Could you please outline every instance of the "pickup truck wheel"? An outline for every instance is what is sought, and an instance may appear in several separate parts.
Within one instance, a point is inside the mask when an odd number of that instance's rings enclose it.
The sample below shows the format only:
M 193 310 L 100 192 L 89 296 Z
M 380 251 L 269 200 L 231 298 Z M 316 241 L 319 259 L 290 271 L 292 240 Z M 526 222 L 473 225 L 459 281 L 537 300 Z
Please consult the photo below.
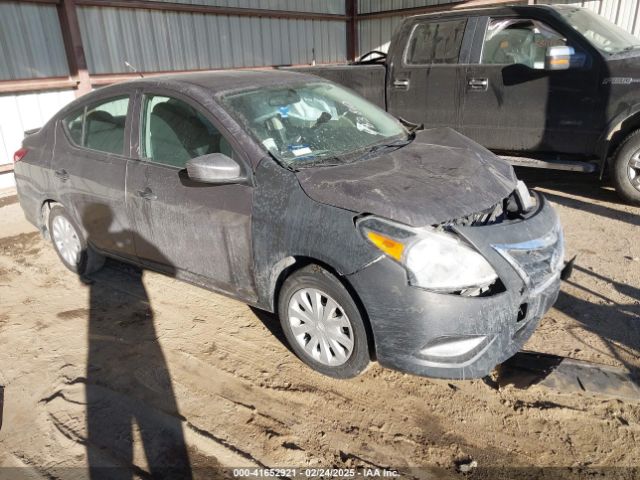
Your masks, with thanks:
M 612 178 L 617 192 L 623 199 L 633 204 L 640 205 L 640 129 L 627 137 L 618 148 L 613 159 Z
M 63 264 L 70 270 L 82 276 L 92 273 L 100 269 L 105 262 L 105 258 L 94 250 L 86 241 L 77 225 L 62 206 L 56 205 L 50 211 L 48 224 L 49 234 L 55 250 Z
M 284 283 L 279 296 L 278 309 L 281 325 L 290 346 L 299 358 L 316 371 L 335 378 L 353 378 L 364 370 L 370 362 L 366 330 L 359 310 L 348 291 L 335 276 L 315 264 L 294 272 Z

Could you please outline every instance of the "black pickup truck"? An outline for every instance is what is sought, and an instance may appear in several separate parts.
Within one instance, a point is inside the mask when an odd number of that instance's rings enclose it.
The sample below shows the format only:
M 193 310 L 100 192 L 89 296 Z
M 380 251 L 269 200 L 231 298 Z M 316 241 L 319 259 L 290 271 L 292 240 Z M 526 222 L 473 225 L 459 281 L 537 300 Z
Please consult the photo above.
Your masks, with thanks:
M 395 115 L 413 123 L 423 123 L 426 128 L 447 126 L 455 129 L 517 165 L 597 173 L 602 176 L 607 168 L 619 195 L 631 203 L 640 204 L 640 40 L 598 15 L 580 7 L 535 5 L 459 10 L 409 17 L 399 27 L 392 38 L 388 53 L 370 52 L 353 64 L 295 68 L 350 87 Z

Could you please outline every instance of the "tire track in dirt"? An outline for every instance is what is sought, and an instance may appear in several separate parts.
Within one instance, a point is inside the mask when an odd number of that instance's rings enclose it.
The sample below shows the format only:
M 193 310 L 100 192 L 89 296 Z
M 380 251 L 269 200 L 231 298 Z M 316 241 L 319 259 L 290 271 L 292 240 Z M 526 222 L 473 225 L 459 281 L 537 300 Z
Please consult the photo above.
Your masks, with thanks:
M 361 377 L 344 382 L 326 378 L 304 367 L 272 333 L 278 331 L 274 316 L 259 315 L 243 304 L 157 274 L 143 274 L 160 344 L 167 359 L 166 366 L 144 362 L 145 343 L 134 336 L 141 318 L 129 318 L 127 310 L 114 311 L 108 337 L 129 349 L 138 348 L 139 365 L 132 376 L 145 389 L 112 383 L 102 386 L 113 401 L 139 405 L 161 426 L 165 415 L 180 415 L 192 464 L 239 466 L 244 462 L 270 466 L 433 466 L 433 475 L 455 476 L 455 464 L 473 458 L 481 466 L 544 465 L 634 465 L 640 454 L 635 438 L 640 438 L 640 406 L 632 403 L 560 393 L 536 386 L 524 391 L 508 387 L 495 391 L 479 381 L 449 382 L 414 377 L 373 366 Z M 87 355 L 88 288 L 60 265 L 52 249 L 33 232 L 0 238 L 0 365 L 7 383 L 7 407 L 0 449 L 20 456 L 53 472 L 58 465 L 86 467 L 84 389 Z M 104 295 L 103 304 L 135 293 L 129 266 L 122 270 L 110 268 L 93 279 Z M 162 411 L 163 385 L 157 380 L 165 375 L 167 366 L 178 404 L 178 412 Z M 561 322 L 544 346 L 551 351 L 563 334 Z M 136 443 L 135 464 L 144 474 L 146 467 L 140 445 Z M 66 438 L 55 425 L 70 433 Z M 552 318 L 562 318 L 552 309 Z

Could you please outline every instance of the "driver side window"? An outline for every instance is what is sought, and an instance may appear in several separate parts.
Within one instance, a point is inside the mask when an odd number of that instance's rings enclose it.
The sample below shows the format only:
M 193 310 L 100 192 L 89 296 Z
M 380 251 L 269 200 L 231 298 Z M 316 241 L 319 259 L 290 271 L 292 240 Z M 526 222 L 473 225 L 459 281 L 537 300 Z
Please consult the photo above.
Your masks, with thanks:
M 504 65 L 521 64 L 533 69 L 544 69 L 547 49 L 553 46 L 567 46 L 567 40 L 553 29 L 540 21 L 521 18 L 497 18 L 490 21 L 484 40 L 481 63 Z
M 216 128 L 203 115 L 190 105 L 183 101 L 166 96 L 156 95 L 145 95 L 142 117 L 141 139 L 142 157 L 151 161 L 165 165 L 181 168 L 185 168 L 187 161 L 193 158 L 212 153 L 222 153 L 230 157 L 234 156 L 233 151 L 229 143 Z

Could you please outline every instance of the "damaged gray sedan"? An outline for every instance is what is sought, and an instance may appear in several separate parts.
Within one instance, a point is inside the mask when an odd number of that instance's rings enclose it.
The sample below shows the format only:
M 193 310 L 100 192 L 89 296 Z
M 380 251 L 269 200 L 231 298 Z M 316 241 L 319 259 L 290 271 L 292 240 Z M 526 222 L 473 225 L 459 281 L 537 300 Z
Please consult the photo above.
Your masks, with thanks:
M 26 217 L 49 238 L 65 266 L 83 276 L 98 269 L 108 256 L 168 274 L 277 314 L 291 349 L 309 366 L 327 375 L 342 378 L 356 376 L 374 359 L 384 366 L 420 375 L 448 378 L 481 378 L 519 349 L 557 298 L 563 261 L 563 235 L 557 215 L 547 201 L 518 182 L 510 165 L 451 129 L 418 130 L 410 128 L 347 89 L 312 76 L 280 71 L 244 71 L 179 75 L 136 80 L 92 92 L 66 107 L 40 130 L 28 136 L 14 158 L 18 192 Z

